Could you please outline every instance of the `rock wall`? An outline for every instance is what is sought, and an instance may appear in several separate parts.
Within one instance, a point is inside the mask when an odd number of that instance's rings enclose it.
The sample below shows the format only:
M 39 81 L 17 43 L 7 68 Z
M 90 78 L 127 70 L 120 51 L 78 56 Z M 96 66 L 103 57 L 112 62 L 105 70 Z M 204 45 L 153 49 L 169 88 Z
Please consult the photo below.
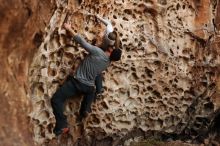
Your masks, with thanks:
M 28 75 L 28 69 L 32 59 L 31 59 L 35 52 L 41 41 L 40 37 L 50 18 L 54 7 L 55 6 L 53 1 L 49 1 L 43 0 L 39 1 L 19 0 L 14 0 L 4 1 L 0 0 L 0 16 L 1 20 L 0 25 L 0 59 L 1 57 L 0 66 L 0 102 L 1 100 L 0 109 L 0 146 L 33 146 L 34 144 L 32 136 L 33 135 L 31 125 L 29 124 L 28 115 L 31 110 L 30 98 L 27 97 L 28 87 L 27 83 Z
M 123 53 L 122 60 L 117 63 L 113 63 L 104 74 L 105 91 L 97 102 L 93 103 L 92 112 L 87 118 L 82 125 L 76 125 L 75 121 L 77 112 L 80 104 L 80 97 L 75 97 L 67 102 L 65 114 L 68 116 L 68 120 L 71 128 L 71 134 L 67 142 L 84 145 L 116 145 L 125 144 L 129 145 L 129 141 L 136 137 L 144 137 L 144 134 L 135 134 L 131 135 L 132 132 L 139 131 L 146 133 L 150 131 L 164 132 L 179 135 L 186 139 L 195 139 L 204 138 L 207 134 L 215 118 L 219 113 L 219 96 L 218 91 L 219 85 L 219 43 L 218 28 L 219 26 L 217 10 L 218 1 L 212 0 L 185 0 L 181 1 L 175 0 L 168 1 L 164 0 L 147 0 L 85 1 L 72 1 L 57 1 L 58 6 L 51 19 L 44 36 L 44 40 L 36 54 L 29 73 L 29 77 L 31 92 L 30 93 L 34 106 L 31 116 L 34 125 L 35 141 L 39 143 L 45 143 L 49 144 L 54 137 L 52 130 L 55 122 L 50 103 L 50 99 L 57 88 L 65 79 L 68 74 L 73 72 L 86 53 L 82 48 L 73 42 L 67 36 L 61 27 L 64 21 L 71 21 L 75 30 L 82 35 L 90 42 L 96 45 L 100 44 L 103 33 L 105 27 L 93 16 L 88 16 L 89 13 L 105 17 L 111 20 L 115 29 L 119 32 Z
M 1 24 L 1 45 L 0 49 L 1 65 L 5 69 L 0 71 L 1 82 L 0 89 L 0 94 L 2 98 L 0 121 L 2 129 L 0 133 L 1 145 L 33 145 L 31 138 L 27 115 L 30 109 L 29 98 L 32 102 L 32 108 L 29 116 L 33 130 L 34 141 L 39 145 L 94 145 L 98 146 L 111 145 L 130 145 L 131 141 L 138 141 L 155 134 L 195 142 L 202 142 L 211 143 L 219 138 L 220 129 L 218 125 L 220 115 L 219 111 L 220 103 L 219 49 L 220 5 L 218 0 L 138 0 L 108 0 L 91 0 L 87 1 L 63 0 L 34 2 L 17 0 L 17 1 L 1 2 L 1 14 L 3 18 Z M 75 29 L 93 44 L 99 45 L 105 28 L 94 16 L 88 16 L 88 12 L 109 18 L 120 35 L 121 45 L 123 52 L 122 60 L 111 65 L 107 71 L 103 73 L 105 90 L 99 99 L 92 105 L 92 112 L 81 125 L 76 125 L 75 121 L 79 106 L 81 97 L 75 97 L 67 102 L 65 113 L 71 128 L 70 136 L 56 139 L 52 132 L 55 122 L 50 103 L 50 98 L 56 90 L 70 73 L 74 72 L 76 67 L 86 54 L 84 50 L 72 41 L 62 29 L 62 24 L 66 21 L 71 21 Z

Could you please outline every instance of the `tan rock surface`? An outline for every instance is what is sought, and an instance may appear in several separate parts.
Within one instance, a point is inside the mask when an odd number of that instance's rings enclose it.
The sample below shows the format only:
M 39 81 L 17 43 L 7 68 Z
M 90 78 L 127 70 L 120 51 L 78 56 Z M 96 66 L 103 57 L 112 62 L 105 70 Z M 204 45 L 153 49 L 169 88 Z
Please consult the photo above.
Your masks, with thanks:
M 46 34 L 32 65 L 30 72 L 31 94 L 33 100 L 34 106 L 32 113 L 32 118 L 35 123 L 35 140 L 39 142 L 43 142 L 47 139 L 51 139 L 55 136 L 51 132 L 54 123 L 54 119 L 50 105 L 50 99 L 52 95 L 65 78 L 72 70 L 74 71 L 77 65 L 84 56 L 84 51 L 64 35 L 60 27 L 65 19 L 72 22 L 75 30 L 82 34 L 90 42 L 96 42 L 96 46 L 100 43 L 104 27 L 97 21 L 95 17 L 86 15 L 89 13 L 96 14 L 107 17 L 113 22 L 115 28 L 120 33 L 123 52 L 122 60 L 118 63 L 113 63 L 111 67 L 105 72 L 105 91 L 101 99 L 94 103 L 92 112 L 84 122 L 84 130 L 75 124 L 75 114 L 79 107 L 79 97 L 67 102 L 66 111 L 71 128 L 72 142 L 76 142 L 78 137 L 82 139 L 77 142 L 87 146 L 94 142 L 97 145 L 119 145 L 127 135 L 136 129 L 146 132 L 149 131 L 160 131 L 164 132 L 189 135 L 192 139 L 201 136 L 201 131 L 206 132 L 213 119 L 213 114 L 219 109 L 218 98 L 215 93 L 216 89 L 216 84 L 218 79 L 219 53 L 215 44 L 218 39 L 218 33 L 213 22 L 216 15 L 217 5 L 217 1 L 202 0 L 200 1 L 158 1 L 154 0 L 146 1 L 124 0 L 118 0 L 116 1 L 82 1 L 80 4 L 73 1 L 61 4 L 61 8 L 58 7 L 51 20 Z
M 220 91 L 219 62 L 219 48 L 220 44 L 219 33 L 220 17 L 219 19 L 220 3 L 216 0 L 107 0 L 74 1 L 57 0 L 33 2 L 26 1 L 2 2 L 1 13 L 3 20 L 1 24 L 1 42 L 0 53 L 2 61 L 0 75 L 1 80 L 0 91 L 2 106 L 0 117 L 1 129 L 0 136 L 2 145 L 33 145 L 30 133 L 30 127 L 33 127 L 33 135 L 35 143 L 42 145 L 94 145 L 101 146 L 122 145 L 140 138 L 141 140 L 150 135 L 165 133 L 187 140 L 203 140 L 208 137 L 209 144 L 217 139 L 219 131 L 216 123 L 219 119 L 220 104 L 219 95 Z M 92 16 L 87 16 L 88 13 L 96 14 L 107 17 L 111 20 L 121 36 L 121 46 L 123 50 L 122 61 L 113 64 L 104 74 L 105 93 L 93 104 L 92 112 L 81 126 L 75 124 L 75 114 L 78 110 L 81 97 L 76 97 L 67 102 L 65 114 L 67 115 L 71 130 L 69 137 L 56 139 L 52 131 L 55 121 L 49 100 L 57 88 L 65 79 L 69 73 L 73 72 L 85 55 L 85 51 L 69 39 L 61 27 L 64 21 L 71 21 L 75 29 L 91 42 L 100 44 L 103 33 L 105 27 Z M 30 109 L 31 126 L 28 123 L 28 115 Z M 32 102 L 32 109 L 30 105 L 30 98 Z
M 47 2 L 49 1 L 42 0 L 41 2 L 35 1 L 28 1 L 14 0 L 4 1 L 0 0 L 0 14 L 1 18 L 0 27 L 0 59 L 1 57 L 0 66 L 0 108 L 1 106 L 0 115 L 0 146 L 33 146 L 34 144 L 32 136 L 33 136 L 31 125 L 29 124 L 28 117 L 31 108 L 30 99 L 27 95 L 28 89 L 27 83 L 28 75 L 28 68 L 33 56 L 36 49 L 40 42 L 41 31 L 43 32 L 46 25 L 51 16 L 54 5 L 53 1 Z

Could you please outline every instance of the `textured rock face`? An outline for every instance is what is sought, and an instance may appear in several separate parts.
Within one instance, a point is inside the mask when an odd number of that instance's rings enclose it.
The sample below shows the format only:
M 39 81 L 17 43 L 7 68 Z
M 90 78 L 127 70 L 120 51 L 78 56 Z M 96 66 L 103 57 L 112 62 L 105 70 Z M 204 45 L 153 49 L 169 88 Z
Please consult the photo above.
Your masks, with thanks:
M 219 35 L 220 19 L 219 14 L 220 10 L 218 1 L 212 0 L 186 0 L 181 1 L 151 0 L 79 1 L 67 1 L 57 0 L 48 2 L 44 1 L 39 2 L 19 1 L 13 3 L 7 2 L 2 2 L 1 14 L 4 18 L 1 24 L 1 46 L 0 52 L 2 60 L 1 67 L 6 69 L 0 71 L 1 80 L 0 93 L 2 101 L 2 109 L 0 114 L 2 131 L 0 136 L 3 140 L 0 145 L 10 145 L 14 142 L 18 145 L 33 145 L 30 139 L 26 116 L 30 108 L 27 96 L 32 100 L 32 110 L 30 116 L 32 122 L 35 142 L 39 144 L 56 145 L 57 140 L 50 140 L 55 137 L 52 131 L 55 121 L 49 100 L 57 88 L 65 80 L 66 76 L 74 70 L 85 55 L 85 51 L 69 39 L 61 28 L 64 21 L 72 21 L 74 28 L 92 43 L 99 45 L 105 28 L 94 16 L 87 16 L 88 13 L 96 14 L 108 17 L 113 23 L 121 37 L 121 45 L 123 52 L 122 60 L 117 63 L 113 63 L 104 74 L 105 93 L 93 105 L 91 113 L 81 126 L 75 124 L 75 114 L 78 110 L 81 97 L 75 97 L 66 103 L 66 113 L 71 129 L 70 136 L 59 141 L 63 145 L 121 145 L 129 145 L 130 141 L 142 139 L 152 132 L 170 133 L 178 138 L 195 139 L 206 137 L 210 129 L 218 130 L 217 121 L 219 122 L 220 90 L 219 61 Z M 30 60 L 34 56 L 31 66 L 29 68 Z M 55 8 L 52 17 L 50 15 L 54 6 Z M 39 50 L 33 52 L 37 45 Z M 46 26 L 45 33 L 41 33 Z M 4 114 L 8 111 L 12 113 Z M 27 76 L 28 67 L 29 71 Z
M 40 34 L 39 32 L 44 30 L 45 26 L 48 22 L 49 18 L 51 17 L 52 7 L 54 7 L 54 3 L 43 0 L 39 2 L 37 1 L 30 1 L 12 0 L 8 1 L 0 1 L 0 14 L 1 18 L 0 27 L 0 59 L 1 57 L 0 66 L 0 102 L 1 100 L 0 109 L 0 146 L 23 146 L 27 145 L 29 146 L 34 145 L 31 132 L 31 126 L 28 121 L 27 117 L 30 111 L 30 100 L 27 96 L 28 87 L 27 86 L 28 68 L 31 61 L 31 57 L 34 56 L 34 53 L 37 47 L 35 46 L 40 42 L 39 38 Z
M 51 19 L 44 36 L 44 40 L 36 54 L 29 73 L 29 77 L 31 93 L 30 93 L 33 103 L 33 110 L 31 116 L 34 125 L 35 141 L 43 144 L 54 137 L 52 130 L 55 122 L 50 103 L 50 99 L 57 88 L 65 79 L 68 74 L 75 70 L 80 61 L 85 55 L 85 51 L 69 39 L 61 28 L 64 21 L 72 21 L 75 30 L 86 38 L 90 42 L 99 45 L 105 28 L 94 16 L 87 16 L 88 13 L 96 14 L 109 18 L 120 35 L 121 45 L 123 52 L 122 60 L 117 63 L 113 63 L 104 74 L 105 91 L 99 100 L 94 103 L 92 108 L 92 112 L 84 122 L 82 127 L 75 124 L 75 114 L 79 109 L 80 98 L 76 97 L 67 102 L 65 115 L 66 114 L 71 127 L 69 142 L 85 145 L 111 145 L 128 144 L 131 139 L 137 136 L 144 137 L 145 133 L 152 131 L 165 132 L 180 135 L 184 138 L 188 139 L 203 138 L 208 134 L 209 129 L 214 123 L 214 119 L 219 113 L 220 102 L 219 97 L 219 62 L 219 40 L 218 31 L 219 23 L 217 11 L 217 1 L 213 0 L 188 1 L 144 0 L 146 1 L 124 0 L 119 0 L 115 1 L 57 1 L 58 6 Z M 131 135 L 132 131 L 136 134 Z

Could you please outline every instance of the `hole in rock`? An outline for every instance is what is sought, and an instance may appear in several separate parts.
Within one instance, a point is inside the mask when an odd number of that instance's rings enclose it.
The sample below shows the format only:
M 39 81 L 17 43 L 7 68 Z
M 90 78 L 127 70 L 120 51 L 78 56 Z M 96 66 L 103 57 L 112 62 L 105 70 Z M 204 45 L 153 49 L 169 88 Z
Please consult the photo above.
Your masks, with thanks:
M 184 90 L 181 88 L 177 88 L 177 92 L 180 93 L 182 93 Z
M 81 4 L 83 0 L 77 0 L 79 6 L 80 4 L 81 6 Z
M 170 97 L 168 103 L 168 104 L 172 105 L 176 105 L 176 104 L 178 100 L 176 97 Z
M 40 127 L 40 132 L 41 130 L 40 135 L 43 137 L 45 137 L 45 131 L 43 125 L 39 125 Z
M 47 57 L 46 57 L 44 53 L 41 57 L 42 62 L 46 62 Z
M 128 21 L 129 21 L 128 18 L 124 17 L 123 16 L 123 20 Z
M 39 47 L 43 41 L 43 33 L 41 32 L 37 32 L 39 33 L 36 33 L 34 37 L 33 42 L 36 47 Z
M 180 6 L 179 2 L 176 6 L 176 9 L 179 10 Z
M 158 13 L 157 10 L 156 10 L 152 8 L 145 8 L 144 12 L 142 13 L 150 13 L 152 17 L 157 17 Z
M 163 91 L 168 92 L 170 92 L 170 89 L 167 87 L 166 86 L 163 90 Z
M 122 40 L 123 42 L 127 42 L 127 39 L 123 38 Z
M 207 112 L 212 112 L 214 109 L 214 104 L 211 102 L 204 104 L 204 110 Z
M 44 47 L 43 47 L 46 52 L 47 50 L 47 44 L 44 44 Z
M 104 102 L 101 102 L 102 109 L 108 109 L 108 105 Z
M 173 84 L 172 87 L 177 88 L 177 84 Z
M 48 124 L 47 128 L 50 133 L 52 133 L 53 129 L 54 128 L 52 123 Z
M 132 75 L 132 77 L 136 80 L 138 80 L 138 78 L 137 74 L 133 72 Z
M 154 64 L 158 66 L 162 65 L 161 64 L 161 62 L 159 61 L 154 61 Z
M 140 37 L 141 42 L 146 42 L 146 38 L 143 36 Z
M 217 84 L 213 83 L 208 86 L 209 90 L 211 90 L 217 86 L 215 85 Z
M 185 5 L 183 5 L 182 8 L 185 9 Z
M 161 105 L 158 107 L 159 111 L 165 111 L 166 110 L 166 106 L 165 105 Z
M 56 53 L 57 57 L 59 57 L 63 56 L 63 52 L 64 52 L 63 48 L 59 49 Z
M 85 31 L 88 31 L 89 29 L 87 25 L 85 28 Z
M 33 123 L 36 125 L 39 125 L 40 121 L 37 119 L 33 119 Z
M 155 120 L 155 125 L 160 128 L 164 127 L 163 126 L 163 120 L 159 119 L 156 121 Z
M 197 124 L 199 124 L 201 126 L 209 125 L 207 124 L 209 123 L 211 122 L 206 118 L 204 117 L 196 117 L 196 120 Z
M 190 132 L 189 134 L 192 136 L 198 136 L 199 133 L 198 132 L 196 129 L 190 129 L 189 133 Z
M 106 124 L 106 128 L 108 129 L 112 129 L 112 128 L 111 124 Z
M 172 49 L 170 49 L 170 52 L 173 57 L 174 53 L 172 50 Z
M 131 15 L 132 14 L 132 10 L 130 9 L 126 9 L 125 8 L 124 13 Z
M 174 108 L 169 107 L 168 111 L 171 112 L 175 111 L 172 109 Z
M 145 72 L 148 76 L 148 77 L 152 78 L 154 72 L 147 68 L 145 68 Z
M 93 124 L 100 124 L 100 120 L 94 115 L 91 116 L 91 117 Z
M 147 102 L 150 102 L 151 104 L 155 103 L 155 97 L 149 96 L 147 100 Z
M 47 120 L 46 122 L 47 119 L 44 119 L 46 120 L 41 123 L 43 124 L 41 125 L 45 125 L 43 126 L 47 125 Z
M 158 98 L 161 98 L 161 94 L 157 91 L 155 90 L 151 93 L 154 95 Z
M 123 30 L 123 25 L 121 23 L 120 25 Z M 123 34 L 120 34 L 120 36 L 123 36 Z
M 178 79 L 176 78 L 174 78 L 174 80 L 177 84 L 178 83 Z
M 135 67 L 131 67 L 132 72 L 133 71 L 136 71 L 136 68 Z
M 132 16 L 135 20 L 137 18 L 135 14 L 132 14 Z
M 139 42 L 138 45 L 138 47 L 140 47 L 142 46 L 142 42 Z M 142 49 L 143 48 L 141 48 L 141 49 Z
M 51 76 L 56 76 L 57 73 L 56 70 L 49 68 L 48 69 L 48 75 Z
M 65 51 L 64 56 L 69 59 L 73 59 L 73 55 L 74 56 L 72 53 L 66 52 Z
M 153 89 L 153 88 L 149 86 L 148 85 L 147 90 L 152 91 Z

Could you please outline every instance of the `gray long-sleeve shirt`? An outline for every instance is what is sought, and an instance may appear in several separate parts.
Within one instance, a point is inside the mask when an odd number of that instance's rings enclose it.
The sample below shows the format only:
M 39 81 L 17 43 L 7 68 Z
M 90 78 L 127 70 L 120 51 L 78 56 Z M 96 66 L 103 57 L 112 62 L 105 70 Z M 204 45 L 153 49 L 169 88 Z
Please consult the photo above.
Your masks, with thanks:
M 82 46 L 85 50 L 89 52 L 89 53 L 86 57 L 81 63 L 78 67 L 75 73 L 74 77 L 79 81 L 89 86 L 94 86 L 96 76 L 106 69 L 110 64 L 110 60 L 108 56 L 105 53 L 105 52 L 98 47 L 92 45 L 85 41 L 86 40 L 79 35 L 75 35 L 73 39 Z

